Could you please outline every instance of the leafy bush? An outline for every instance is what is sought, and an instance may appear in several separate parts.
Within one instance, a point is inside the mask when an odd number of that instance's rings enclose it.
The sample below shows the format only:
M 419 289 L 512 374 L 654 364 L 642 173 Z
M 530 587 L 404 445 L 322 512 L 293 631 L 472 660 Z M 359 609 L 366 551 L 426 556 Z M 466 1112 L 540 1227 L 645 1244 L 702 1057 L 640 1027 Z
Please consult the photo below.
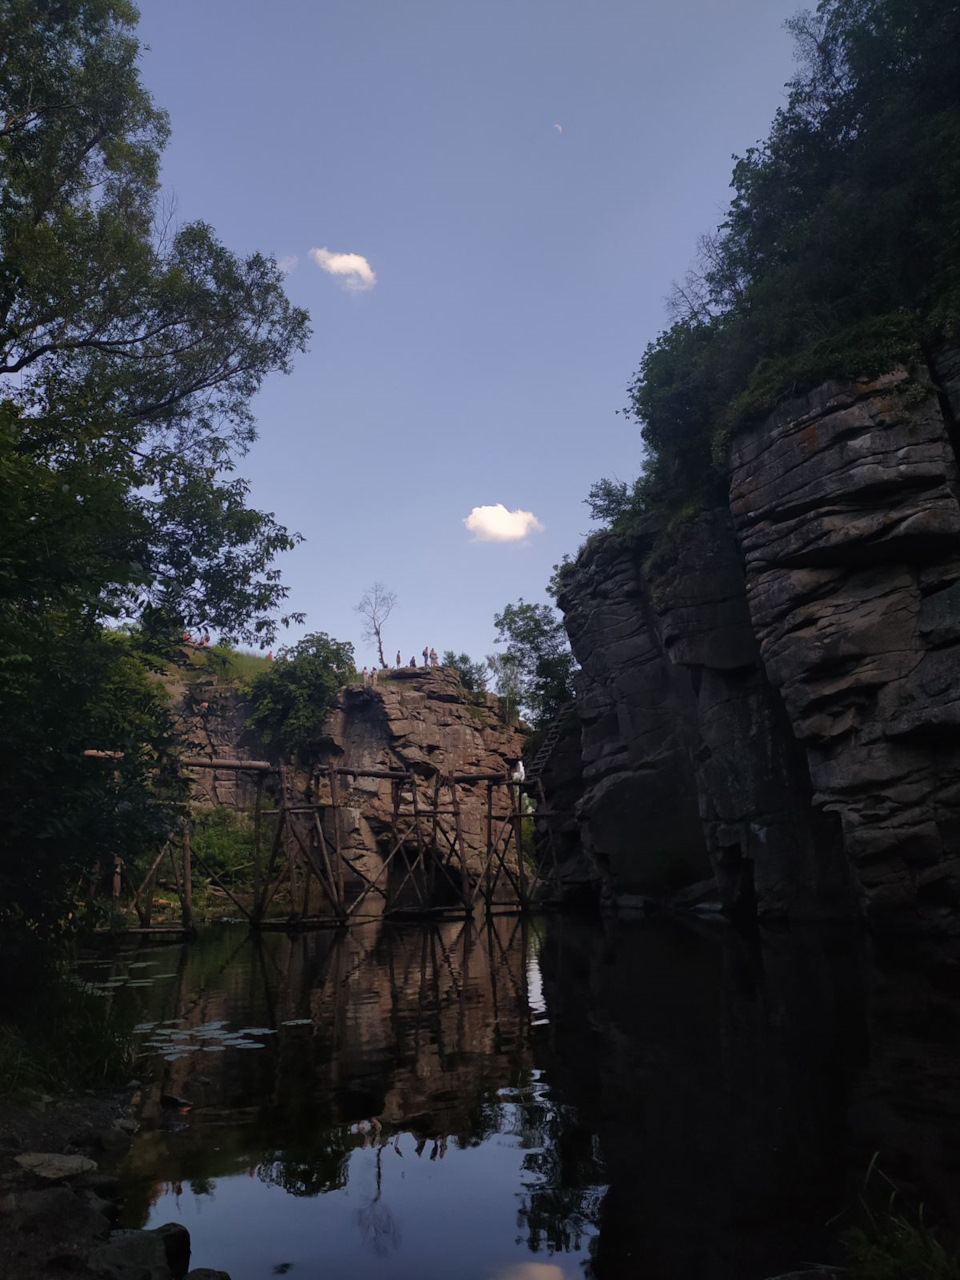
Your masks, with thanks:
M 191 847 L 204 862 L 198 868 L 198 876 L 206 875 L 203 864 L 227 884 L 244 888 L 251 884 L 254 846 L 254 827 L 250 816 L 225 807 L 194 810 L 191 821 Z
M 474 662 L 466 652 L 458 654 L 451 650 L 447 650 L 442 654 L 441 665 L 445 668 L 456 670 L 465 689 L 470 692 L 482 692 L 486 690 L 487 684 L 487 664 L 482 661 Z
M 249 693 L 254 706 L 251 721 L 258 729 L 265 743 L 274 747 L 283 754 L 307 758 L 322 735 L 326 714 L 339 688 L 355 675 L 353 645 L 333 640 L 324 632 L 307 635 L 295 647 L 284 651 L 250 682 Z

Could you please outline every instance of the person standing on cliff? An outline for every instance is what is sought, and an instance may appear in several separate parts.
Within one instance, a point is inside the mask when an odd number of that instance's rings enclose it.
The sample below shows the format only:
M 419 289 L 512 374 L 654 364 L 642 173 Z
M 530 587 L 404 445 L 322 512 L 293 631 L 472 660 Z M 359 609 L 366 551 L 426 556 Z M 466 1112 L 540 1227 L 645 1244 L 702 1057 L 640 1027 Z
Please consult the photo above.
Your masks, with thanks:
M 375 664 L 371 669 L 371 681 L 372 687 L 376 688 L 378 685 L 379 669 Z
M 438 654 L 435 649 L 431 647 L 429 655 L 430 664 L 432 668 L 437 668 L 439 664 Z
M 424 668 L 427 668 L 429 664 L 429 656 L 430 652 L 429 647 L 425 645 L 422 651 L 422 664 Z
M 402 660 L 401 653 L 398 649 L 396 657 L 396 667 L 399 668 L 402 666 Z
M 368 683 L 369 679 L 369 675 L 367 666 L 365 665 L 362 669 L 361 676 L 362 674 L 362 682 L 365 687 Z

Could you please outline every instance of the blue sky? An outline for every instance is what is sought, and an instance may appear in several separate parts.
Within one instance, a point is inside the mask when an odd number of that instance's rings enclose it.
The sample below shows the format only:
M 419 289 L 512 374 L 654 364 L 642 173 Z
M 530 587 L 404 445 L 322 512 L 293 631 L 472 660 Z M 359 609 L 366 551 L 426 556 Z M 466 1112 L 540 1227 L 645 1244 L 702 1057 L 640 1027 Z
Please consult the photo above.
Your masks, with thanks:
M 356 642 L 359 664 L 372 659 L 353 606 L 376 579 L 397 593 L 399 605 L 384 630 L 387 647 L 408 657 L 426 645 L 483 655 L 493 650 L 493 613 L 518 597 L 541 602 L 552 564 L 578 547 L 591 526 L 583 497 L 601 475 L 632 479 L 642 462 L 637 426 L 616 413 L 645 346 L 665 324 L 664 298 L 691 263 L 698 234 L 716 227 L 727 199 L 732 157 L 765 135 L 793 66 L 784 20 L 800 6 L 793 0 L 324 0 L 141 0 L 144 81 L 173 122 L 163 181 L 180 220 L 203 218 L 237 252 L 261 249 L 289 262 L 288 294 L 312 313 L 313 340 L 291 376 L 271 379 L 256 403 L 261 438 L 239 469 L 251 482 L 251 500 L 307 539 L 281 562 L 292 608 L 307 612 L 306 628 Z M 541 527 L 514 541 L 481 540 L 463 524 L 474 508 L 495 505 L 532 514 Z

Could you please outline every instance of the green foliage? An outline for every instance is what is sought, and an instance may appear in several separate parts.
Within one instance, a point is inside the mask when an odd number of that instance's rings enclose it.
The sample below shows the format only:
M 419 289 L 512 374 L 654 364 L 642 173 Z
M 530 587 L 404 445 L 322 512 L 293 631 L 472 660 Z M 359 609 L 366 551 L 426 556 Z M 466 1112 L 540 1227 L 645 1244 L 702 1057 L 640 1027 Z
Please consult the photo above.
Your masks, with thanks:
M 633 489 L 614 481 L 598 481 L 588 500 L 597 518 L 615 527 L 629 527 L 649 508 L 699 510 L 725 498 L 724 453 L 729 434 L 773 409 L 777 403 L 834 376 L 872 376 L 900 362 L 919 367 L 924 347 L 960 330 L 960 13 L 939 0 L 821 0 L 814 14 L 804 13 L 787 24 L 796 40 L 799 67 L 766 140 L 735 161 L 730 209 L 716 234 L 701 238 L 698 264 L 674 293 L 672 326 L 648 346 L 630 390 L 628 412 L 639 421 L 646 454 L 644 475 Z
M 960 1257 L 948 1251 L 939 1240 L 936 1231 L 925 1222 L 922 1204 L 915 1213 L 897 1210 L 898 1188 L 876 1166 L 876 1153 L 868 1168 L 860 1203 L 861 1221 L 847 1229 L 841 1237 L 850 1263 L 847 1272 L 854 1280 L 960 1280 Z M 872 1203 L 871 1180 L 884 1183 L 891 1190 L 884 1202 L 876 1206 Z
M 551 606 L 527 603 L 522 598 L 515 604 L 508 604 L 494 619 L 498 642 L 506 645 L 496 672 L 500 695 L 514 696 L 536 727 L 551 719 L 573 696 L 573 677 L 576 665 L 560 617 Z
M 254 845 L 254 829 L 250 816 L 224 807 L 207 809 L 195 809 L 191 816 L 191 846 L 203 861 L 199 874 L 205 877 L 208 869 L 228 884 L 244 888 L 252 884 L 252 869 Z
M 166 750 L 170 737 L 169 715 L 162 687 L 149 677 L 136 638 L 108 632 L 92 621 L 83 626 L 68 614 L 50 611 L 33 618 L 6 613 L 4 634 L 9 646 L 0 673 L 0 839 L 5 855 L 0 861 L 0 938 L 7 941 L 24 930 L 55 932 L 76 924 L 78 907 L 98 862 L 104 874 L 118 853 L 133 870 L 143 863 L 165 838 L 177 808 L 154 803 L 179 799 L 182 786 L 172 770 Z M 83 756 L 87 749 L 118 753 L 107 760 Z
M 875 1218 L 866 1227 L 850 1228 L 844 1238 L 850 1261 L 849 1275 L 855 1280 L 960 1280 L 960 1260 L 940 1243 L 934 1230 L 924 1224 L 921 1218 L 915 1222 L 904 1215 L 892 1214 L 882 1219 Z
M 575 574 L 576 564 L 574 558 L 565 553 L 559 563 L 552 566 L 552 572 L 546 588 L 548 594 L 555 603 L 571 581 Z
M 258 675 L 269 670 L 272 661 L 265 655 L 235 649 L 225 644 L 198 647 L 190 652 L 188 659 L 188 672 L 195 671 L 215 679 L 217 684 L 229 686 L 247 685 Z
M 0 929 L 53 930 L 75 917 L 74 900 L 92 865 L 119 853 L 134 866 L 164 837 L 171 810 L 153 802 L 177 796 L 166 766 L 170 729 L 159 691 L 146 675 L 177 650 L 182 627 L 216 626 L 222 634 L 270 642 L 285 591 L 271 562 L 297 540 L 270 515 L 246 507 L 247 486 L 232 470 L 256 435 L 250 402 L 270 371 L 286 371 L 308 336 L 308 317 L 284 295 L 282 274 L 272 258 L 231 254 L 203 222 L 174 227 L 162 219 L 157 176 L 169 125 L 139 81 L 135 8 L 125 0 L 0 0 L 0 663 Z M 120 753 L 108 762 L 83 757 L 87 747 Z M 104 630 L 118 622 L 135 624 L 125 639 Z
M 482 692 L 486 690 L 487 684 L 487 664 L 482 661 L 473 661 L 467 653 L 463 652 L 457 654 L 452 650 L 446 650 L 442 655 L 441 664 L 444 668 L 448 668 L 456 670 L 465 689 L 471 692 Z
M 30 996 L 17 1002 L 15 1009 L 6 1008 L 0 1024 L 0 1097 L 28 1096 L 37 1090 L 70 1091 L 78 1088 L 120 1084 L 129 1078 L 135 1054 L 132 1018 L 126 1018 L 101 995 L 90 991 L 66 973 L 48 972 L 40 983 L 31 983 L 22 994 Z
M 249 690 L 254 709 L 251 719 L 266 742 L 284 755 L 297 755 L 306 758 L 321 737 L 326 714 L 339 688 L 355 674 L 353 645 L 332 640 L 325 632 L 309 634 L 292 648 L 281 652 L 278 658 L 252 681 Z

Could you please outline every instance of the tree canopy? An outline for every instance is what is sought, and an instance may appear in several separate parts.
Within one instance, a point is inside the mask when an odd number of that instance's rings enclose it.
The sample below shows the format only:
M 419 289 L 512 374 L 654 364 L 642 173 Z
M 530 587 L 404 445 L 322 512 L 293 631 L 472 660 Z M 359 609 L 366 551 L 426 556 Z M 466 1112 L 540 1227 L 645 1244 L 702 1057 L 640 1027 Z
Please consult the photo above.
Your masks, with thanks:
M 152 654 L 170 653 L 183 628 L 216 627 L 222 634 L 265 644 L 273 640 L 286 591 L 272 562 L 297 539 L 272 516 L 247 506 L 247 486 L 233 469 L 256 436 L 250 401 L 270 372 L 287 371 L 310 333 L 306 313 L 288 303 L 277 263 L 261 254 L 235 255 L 201 222 L 177 226 L 162 203 L 157 174 L 169 124 L 139 80 L 135 8 L 125 0 L 0 0 L 0 840 L 5 856 L 0 913 L 35 928 L 63 920 L 82 868 L 113 850 L 129 855 L 159 836 L 162 808 L 149 803 L 167 794 L 169 727 L 158 690 L 144 676 Z M 110 769 L 82 755 L 87 747 L 124 753 Z M 121 622 L 136 624 L 126 638 L 108 633 Z
M 648 346 L 629 390 L 627 413 L 639 420 L 647 457 L 642 478 L 626 494 L 594 489 L 590 500 L 597 517 L 623 524 L 654 505 L 676 511 L 707 506 L 724 497 L 723 444 L 730 431 L 770 410 L 781 398 L 806 390 L 828 376 L 869 376 L 904 360 L 924 374 L 924 352 L 960 325 L 960 10 L 939 0 L 822 0 L 815 12 L 802 14 L 787 24 L 795 39 L 798 68 L 766 139 L 735 160 L 730 208 L 716 233 L 702 238 L 696 266 L 674 292 L 672 325 Z
M 468 653 L 462 652 L 458 654 L 452 650 L 445 650 L 442 656 L 440 665 L 445 668 L 456 670 L 465 689 L 470 692 L 482 692 L 486 690 L 487 684 L 487 663 L 481 660 L 477 661 L 473 660 Z
M 307 757 L 320 738 L 327 711 L 339 689 L 354 672 L 354 652 L 352 644 L 339 642 L 322 632 L 308 635 L 290 649 L 286 650 L 251 682 L 250 695 L 254 705 L 253 720 L 265 742 L 285 755 L 297 754 Z
M 516 696 L 520 707 L 537 728 L 544 726 L 573 696 L 573 678 L 576 666 L 559 614 L 549 605 L 528 603 L 521 598 L 514 604 L 508 604 L 494 619 L 498 642 L 505 646 L 493 664 L 499 692 L 506 697 L 508 689 Z

